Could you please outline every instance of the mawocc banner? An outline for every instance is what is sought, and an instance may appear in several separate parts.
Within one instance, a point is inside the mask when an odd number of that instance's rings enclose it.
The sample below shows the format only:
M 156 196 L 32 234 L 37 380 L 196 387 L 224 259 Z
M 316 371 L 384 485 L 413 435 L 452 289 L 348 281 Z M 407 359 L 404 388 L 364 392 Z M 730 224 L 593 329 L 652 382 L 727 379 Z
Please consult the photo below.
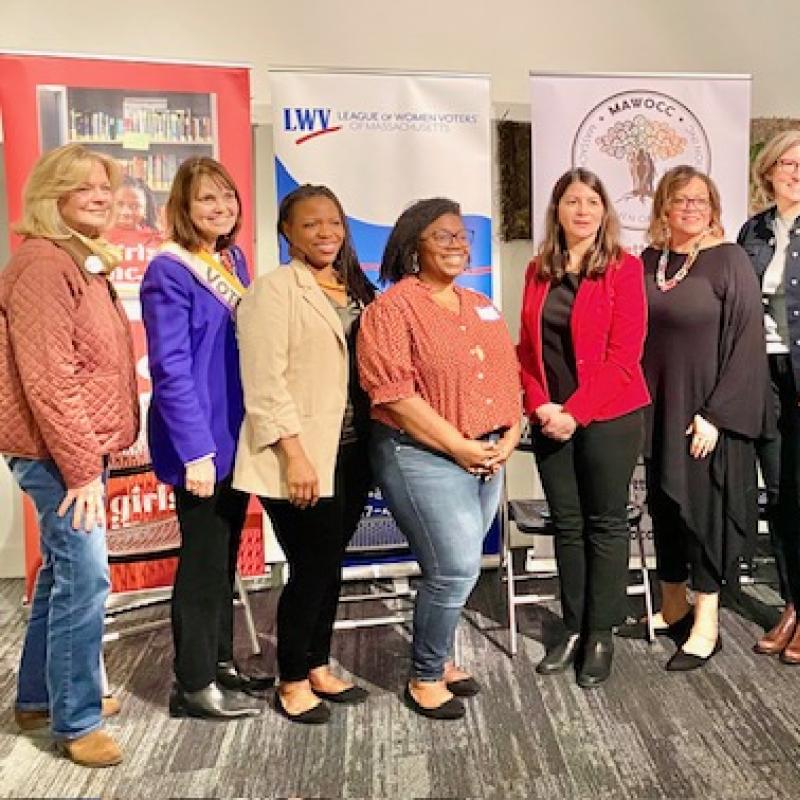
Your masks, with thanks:
M 687 163 L 712 176 L 722 196 L 723 224 L 729 237 L 734 236 L 747 216 L 747 200 L 750 109 L 750 80 L 749 76 L 613 75 L 565 75 L 531 74 L 534 237 L 538 240 L 542 234 L 543 217 L 554 182 L 571 167 L 584 167 L 598 174 L 608 189 L 622 224 L 624 244 L 636 253 L 643 249 L 655 189 L 661 176 L 672 167 Z
M 460 203 L 468 227 L 475 231 L 471 266 L 460 283 L 492 295 L 491 210 L 490 80 L 484 76 L 344 73 L 323 73 L 302 71 L 270 72 L 270 81 L 274 121 L 275 161 L 278 201 L 301 183 L 325 184 L 338 195 L 346 212 L 361 263 L 373 279 L 392 225 L 402 210 L 415 200 L 435 196 L 448 197 Z
M 467 227 L 475 233 L 470 267 L 458 282 L 492 296 L 490 82 L 487 76 L 341 73 L 278 71 L 270 74 L 274 127 L 276 181 L 278 201 L 301 183 L 325 184 L 337 194 L 346 212 L 360 261 L 371 279 L 377 282 L 377 271 L 389 232 L 399 214 L 415 200 L 432 197 L 448 197 L 460 203 Z M 401 558 L 405 545 L 377 491 L 372 493 L 349 551 L 352 556 L 364 552 L 371 561 Z M 484 552 L 497 553 L 497 533 L 489 536 Z M 282 242 L 281 261 L 289 261 Z

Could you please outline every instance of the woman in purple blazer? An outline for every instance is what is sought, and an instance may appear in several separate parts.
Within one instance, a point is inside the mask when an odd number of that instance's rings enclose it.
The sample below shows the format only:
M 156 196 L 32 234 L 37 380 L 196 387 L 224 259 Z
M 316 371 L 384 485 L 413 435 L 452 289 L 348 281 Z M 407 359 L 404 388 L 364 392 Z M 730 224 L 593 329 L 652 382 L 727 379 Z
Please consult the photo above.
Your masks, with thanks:
M 268 689 L 272 679 L 243 675 L 232 660 L 233 582 L 240 539 L 249 496 L 230 487 L 237 437 L 244 413 L 234 321 L 234 311 L 249 281 L 244 254 L 234 243 L 241 221 L 240 194 L 224 166 L 206 156 L 185 160 L 176 174 L 165 209 L 170 239 L 148 266 L 141 288 L 142 313 L 148 341 L 149 366 L 153 390 L 148 422 L 148 436 L 154 470 L 160 480 L 173 485 L 182 540 L 172 602 L 175 683 L 169 705 L 172 716 L 231 718 L 260 714 L 262 706 L 247 696 Z

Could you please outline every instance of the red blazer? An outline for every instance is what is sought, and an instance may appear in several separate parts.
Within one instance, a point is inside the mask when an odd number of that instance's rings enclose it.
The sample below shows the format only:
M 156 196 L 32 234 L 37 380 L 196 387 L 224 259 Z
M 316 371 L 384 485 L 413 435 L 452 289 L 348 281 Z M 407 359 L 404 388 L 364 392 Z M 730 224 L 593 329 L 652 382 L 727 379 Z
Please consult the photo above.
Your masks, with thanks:
M 571 313 L 571 335 L 576 365 L 578 388 L 564 404 L 564 408 L 582 425 L 616 418 L 649 404 L 650 398 L 640 363 L 647 329 L 647 309 L 642 261 L 625 252 L 618 262 L 609 266 L 601 277 L 581 281 Z M 526 413 L 535 419 L 535 409 L 550 401 L 542 355 L 542 311 L 551 283 L 537 278 L 535 260 L 528 265 L 523 300 L 520 339 L 518 350 Z

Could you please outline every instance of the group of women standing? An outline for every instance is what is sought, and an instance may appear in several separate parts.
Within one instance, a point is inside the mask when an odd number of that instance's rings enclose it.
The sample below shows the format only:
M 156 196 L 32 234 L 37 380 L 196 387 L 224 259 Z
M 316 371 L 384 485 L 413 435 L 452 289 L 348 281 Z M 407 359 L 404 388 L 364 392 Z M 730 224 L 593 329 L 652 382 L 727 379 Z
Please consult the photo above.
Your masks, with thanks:
M 738 237 L 743 248 L 723 242 L 719 193 L 709 177 L 688 166 L 665 173 L 655 194 L 648 246 L 640 260 L 622 249 L 616 215 L 600 179 L 583 169 L 570 170 L 554 186 L 539 254 L 528 266 L 517 354 L 500 314 L 488 298 L 455 284 L 468 263 L 472 236 L 455 201 L 440 198 L 418 201 L 401 214 L 388 239 L 379 276 L 390 288 L 378 296 L 360 268 L 341 203 L 326 186 L 302 186 L 283 199 L 277 223 L 292 260 L 250 285 L 245 257 L 235 242 L 243 212 L 237 187 L 222 165 L 209 158 L 190 158 L 178 169 L 165 211 L 169 238 L 149 266 L 140 292 L 153 389 L 147 432 L 157 477 L 174 486 L 182 544 L 172 603 L 175 681 L 169 703 L 171 714 L 230 719 L 258 714 L 272 678 L 242 673 L 232 656 L 232 592 L 237 553 L 250 493 L 261 499 L 290 566 L 278 609 L 278 712 L 295 723 L 325 723 L 332 703 L 361 703 L 368 692 L 330 671 L 330 642 L 340 589 L 342 557 L 375 480 L 423 572 L 415 605 L 411 676 L 403 697 L 413 711 L 439 720 L 460 718 L 480 683 L 452 661 L 455 625 L 479 573 L 482 542 L 500 501 L 503 466 L 520 439 L 521 388 L 540 475 L 555 527 L 565 635 L 536 668 L 547 675 L 577 664 L 579 685 L 597 687 L 611 674 L 613 633 L 640 635 L 642 624 L 622 625 L 628 556 L 627 487 L 643 446 L 663 603 L 656 629 L 679 642 L 667 670 L 702 667 L 719 649 L 719 587 L 735 578 L 754 503 L 754 444 L 758 441 L 786 610 L 755 648 L 800 663 L 796 605 L 800 600 L 800 441 L 795 370 L 800 370 L 800 134 L 789 132 L 769 143 L 755 168 L 775 207 L 749 220 Z M 121 751 L 99 725 L 119 707 L 102 698 L 99 648 L 108 575 L 104 546 L 103 488 L 107 455 L 130 444 L 137 433 L 133 362 L 124 314 L 107 279 L 116 255 L 103 239 L 120 177 L 114 161 L 70 144 L 41 158 L 26 188 L 22 246 L 0 278 L 0 370 L 12 400 L 0 411 L 0 449 L 39 511 L 43 556 L 20 671 L 16 717 L 25 730 L 50 723 L 66 755 L 90 767 L 119 763 Z

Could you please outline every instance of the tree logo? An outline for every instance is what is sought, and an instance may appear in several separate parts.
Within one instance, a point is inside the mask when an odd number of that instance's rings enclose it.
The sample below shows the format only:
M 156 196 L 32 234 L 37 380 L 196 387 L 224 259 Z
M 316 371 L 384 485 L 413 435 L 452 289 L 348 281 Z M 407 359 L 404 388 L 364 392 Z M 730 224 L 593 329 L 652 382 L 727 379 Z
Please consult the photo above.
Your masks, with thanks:
M 584 167 L 597 173 L 603 180 L 613 200 L 623 227 L 632 230 L 645 230 L 648 226 L 654 193 L 660 176 L 671 167 L 681 164 L 689 164 L 704 172 L 710 169 L 710 149 L 706 134 L 697 117 L 681 102 L 665 94 L 643 90 L 620 93 L 607 98 L 593 108 L 579 126 L 572 146 L 572 162 L 574 167 Z

